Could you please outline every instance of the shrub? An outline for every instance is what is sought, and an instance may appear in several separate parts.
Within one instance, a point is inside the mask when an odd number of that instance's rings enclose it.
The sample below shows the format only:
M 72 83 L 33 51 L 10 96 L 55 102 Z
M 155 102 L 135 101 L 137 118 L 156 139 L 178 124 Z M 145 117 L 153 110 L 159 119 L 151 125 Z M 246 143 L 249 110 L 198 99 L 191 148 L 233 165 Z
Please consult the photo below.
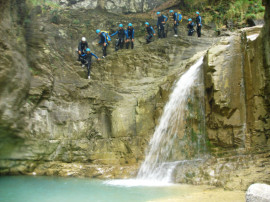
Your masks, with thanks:
M 246 14 L 245 18 L 248 19 L 252 19 L 252 20 L 256 19 L 256 15 L 254 14 L 249 14 L 251 13 L 247 14 Z

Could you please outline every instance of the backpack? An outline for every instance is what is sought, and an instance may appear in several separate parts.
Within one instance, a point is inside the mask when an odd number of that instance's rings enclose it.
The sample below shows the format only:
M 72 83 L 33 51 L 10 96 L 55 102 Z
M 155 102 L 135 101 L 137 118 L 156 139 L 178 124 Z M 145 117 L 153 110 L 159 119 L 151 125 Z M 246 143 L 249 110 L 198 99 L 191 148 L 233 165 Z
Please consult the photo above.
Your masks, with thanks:
M 178 19 L 181 23 L 182 21 L 182 16 L 180 12 L 178 14 Z
M 111 38 L 108 31 L 100 31 L 104 33 L 105 33 L 106 39 L 109 44 L 111 42 Z

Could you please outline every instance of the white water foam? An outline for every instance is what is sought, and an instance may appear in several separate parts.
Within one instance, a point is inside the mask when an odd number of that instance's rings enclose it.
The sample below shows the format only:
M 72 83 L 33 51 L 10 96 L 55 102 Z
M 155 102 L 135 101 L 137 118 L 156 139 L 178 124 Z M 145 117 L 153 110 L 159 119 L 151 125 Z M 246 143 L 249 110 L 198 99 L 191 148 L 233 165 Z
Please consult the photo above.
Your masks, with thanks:
M 127 187 L 163 187 L 174 186 L 178 186 L 178 184 L 176 184 L 169 182 L 165 180 L 162 181 L 158 180 L 137 179 L 136 179 L 119 179 L 115 180 L 108 180 L 104 182 L 104 184 L 112 186 Z M 193 160 L 185 160 L 173 162 L 174 166 L 170 167 L 172 168 L 169 175 L 170 175 L 173 170 L 175 167 L 175 166 L 183 164 L 190 164 L 197 165 L 192 163 L 203 161 L 203 159 L 195 159 Z
M 156 180 L 148 180 L 130 179 L 125 179 L 123 180 L 109 180 L 105 182 L 104 183 L 104 184 L 113 186 L 128 187 L 142 187 L 140 186 L 149 187 L 161 187 L 172 186 L 175 184 L 167 182 L 163 182 Z

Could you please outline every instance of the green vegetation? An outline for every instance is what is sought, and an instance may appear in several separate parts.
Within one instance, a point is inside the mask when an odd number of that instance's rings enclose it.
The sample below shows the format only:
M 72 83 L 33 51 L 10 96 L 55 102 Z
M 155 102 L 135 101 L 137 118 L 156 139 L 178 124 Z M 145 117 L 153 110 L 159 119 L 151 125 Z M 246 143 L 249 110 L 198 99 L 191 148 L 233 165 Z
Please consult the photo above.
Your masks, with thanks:
M 41 6 L 41 5 L 49 7 L 55 9 L 57 8 L 58 10 L 60 7 L 61 6 L 57 3 L 53 1 L 49 0 L 27 0 L 27 3 L 32 5 L 33 6 Z
M 226 25 L 230 28 L 238 28 L 245 27 L 247 23 L 247 20 L 259 20 L 263 19 L 264 15 L 265 8 L 262 4 L 262 0 L 214 0 L 216 1 L 210 0 L 201 1 L 193 0 L 188 1 L 184 1 L 183 10 L 184 15 L 194 17 L 194 11 L 200 11 L 203 18 L 204 23 L 207 24 L 214 22 L 217 28 L 219 28 Z
M 230 4 L 230 6 L 229 10 L 224 13 L 224 17 L 227 19 L 232 19 L 237 22 L 241 22 L 246 20 L 247 19 L 260 19 L 263 17 L 264 13 L 264 8 L 262 5 L 262 1 L 260 0 L 256 1 L 250 0 L 238 0 L 235 2 Z

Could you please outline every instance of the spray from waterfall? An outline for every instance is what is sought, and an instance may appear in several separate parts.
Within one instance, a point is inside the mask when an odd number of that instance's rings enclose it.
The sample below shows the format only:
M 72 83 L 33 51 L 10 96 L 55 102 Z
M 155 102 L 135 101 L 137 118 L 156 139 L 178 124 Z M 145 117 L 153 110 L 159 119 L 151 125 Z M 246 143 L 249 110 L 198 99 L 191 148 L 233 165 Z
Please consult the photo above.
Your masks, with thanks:
M 181 76 L 170 96 L 169 101 L 165 106 L 163 114 L 152 138 L 150 141 L 149 148 L 145 160 L 142 164 L 136 179 L 143 180 L 152 180 L 162 182 L 170 182 L 172 173 L 174 169 L 180 161 L 179 160 L 198 158 L 201 153 L 205 152 L 205 136 L 204 129 L 205 125 L 203 100 L 204 94 L 202 69 L 203 57 L 202 57 Z

